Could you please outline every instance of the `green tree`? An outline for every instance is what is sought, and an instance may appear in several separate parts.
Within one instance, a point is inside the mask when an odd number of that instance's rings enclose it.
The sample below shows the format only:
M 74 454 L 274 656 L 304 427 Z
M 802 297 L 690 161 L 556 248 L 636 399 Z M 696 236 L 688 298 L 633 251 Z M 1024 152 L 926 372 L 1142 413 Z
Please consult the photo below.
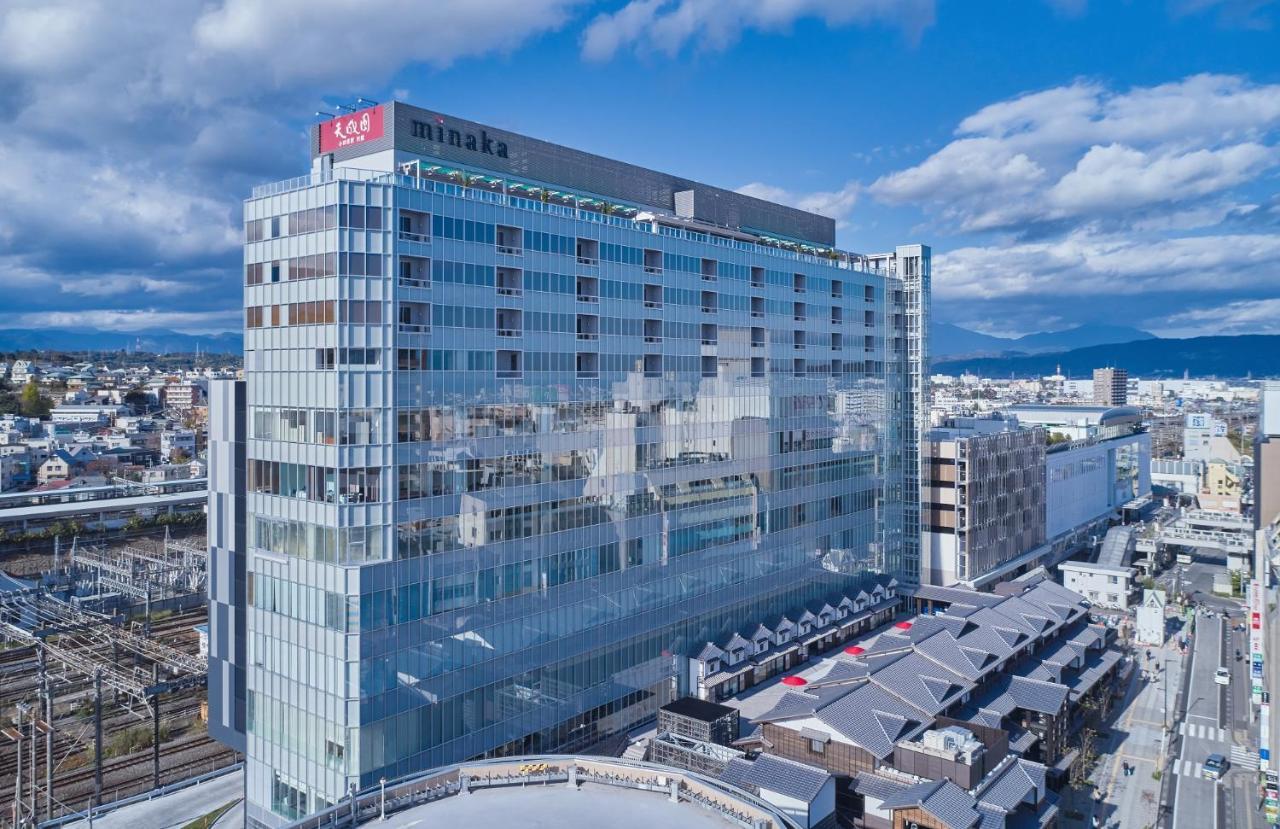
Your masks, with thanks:
M 149 407 L 150 398 L 141 387 L 136 387 L 129 390 L 125 395 L 123 399 L 124 404 L 130 407 L 136 412 L 143 412 Z
M 43 397 L 37 384 L 33 379 L 28 382 L 21 392 L 19 405 L 22 415 L 30 417 L 41 417 L 47 415 L 50 410 L 49 402 Z

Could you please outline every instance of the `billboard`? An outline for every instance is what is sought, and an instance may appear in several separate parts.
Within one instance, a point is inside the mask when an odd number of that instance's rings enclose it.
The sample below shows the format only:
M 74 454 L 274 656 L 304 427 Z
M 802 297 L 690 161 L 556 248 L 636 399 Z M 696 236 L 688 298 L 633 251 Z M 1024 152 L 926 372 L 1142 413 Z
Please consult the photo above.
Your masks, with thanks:
M 382 137 L 384 132 L 383 105 L 378 105 L 335 118 L 322 124 L 319 129 L 320 153 L 326 153 Z

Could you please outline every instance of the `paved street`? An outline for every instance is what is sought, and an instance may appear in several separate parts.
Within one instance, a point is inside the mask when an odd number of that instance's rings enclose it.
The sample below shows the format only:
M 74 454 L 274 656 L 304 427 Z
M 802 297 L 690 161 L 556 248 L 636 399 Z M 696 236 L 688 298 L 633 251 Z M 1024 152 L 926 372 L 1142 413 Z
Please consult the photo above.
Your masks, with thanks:
M 1200 614 L 1190 667 L 1190 682 L 1184 719 L 1180 729 L 1179 753 L 1171 765 L 1171 772 L 1177 775 L 1174 803 L 1174 829 L 1199 829 L 1218 826 L 1252 829 L 1263 825 L 1256 798 L 1256 724 L 1251 723 L 1246 662 L 1235 655 L 1246 650 L 1241 638 L 1244 634 L 1234 631 L 1235 620 L 1224 621 L 1220 612 L 1211 618 Z M 1203 777 L 1203 762 L 1212 753 L 1222 754 L 1229 762 L 1227 773 L 1220 783 Z M 1218 667 L 1227 667 L 1231 672 L 1231 683 L 1225 687 L 1215 682 L 1214 675 Z
M 1222 616 L 1215 614 L 1214 619 L 1199 615 L 1189 668 L 1190 678 L 1180 750 L 1170 770 L 1178 776 L 1174 806 L 1174 826 L 1201 829 L 1219 826 L 1219 783 L 1203 777 L 1203 763 L 1210 754 L 1217 753 L 1227 756 L 1230 752 L 1230 741 L 1224 739 L 1225 689 L 1214 682 L 1214 672 L 1221 663 L 1223 638 Z

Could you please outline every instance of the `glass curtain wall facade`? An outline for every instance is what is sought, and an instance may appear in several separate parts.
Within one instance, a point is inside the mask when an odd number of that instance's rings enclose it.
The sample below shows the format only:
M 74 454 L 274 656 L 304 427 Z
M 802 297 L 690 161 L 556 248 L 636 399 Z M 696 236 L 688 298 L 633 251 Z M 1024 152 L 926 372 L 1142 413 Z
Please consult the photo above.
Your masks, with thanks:
M 387 779 L 468 757 L 583 749 L 648 717 L 681 693 L 688 651 L 726 632 L 887 572 L 909 583 L 918 577 L 918 505 L 905 503 L 919 479 L 919 361 L 924 356 L 911 315 L 927 298 L 928 248 L 912 248 L 916 287 L 902 277 L 896 253 L 863 268 L 641 213 L 629 218 L 522 197 L 504 182 L 457 184 L 411 175 L 330 169 L 261 190 L 245 204 L 247 657 L 246 672 L 247 816 L 253 825 L 277 825 Z

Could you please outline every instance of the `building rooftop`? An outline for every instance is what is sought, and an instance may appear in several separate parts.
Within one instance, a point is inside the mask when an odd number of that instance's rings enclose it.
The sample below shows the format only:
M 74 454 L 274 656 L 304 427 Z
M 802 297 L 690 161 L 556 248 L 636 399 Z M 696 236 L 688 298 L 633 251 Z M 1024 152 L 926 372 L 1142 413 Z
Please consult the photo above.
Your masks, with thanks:
M 716 703 L 691 697 L 684 697 L 662 706 L 662 709 L 676 714 L 710 723 L 737 712 L 734 708 Z
M 620 207 L 650 208 L 724 227 L 772 234 L 829 247 L 835 243 L 835 220 L 825 216 L 501 129 L 401 102 L 390 102 L 313 126 L 311 140 L 312 158 L 329 154 L 337 165 L 392 150 L 396 156 L 439 160 L 447 167 L 490 174 L 479 179 L 518 177 L 519 191 L 532 198 L 562 202 L 565 195 L 577 196 L 570 201 L 621 201 Z M 372 128 L 366 141 L 336 147 L 327 145 L 332 125 L 366 115 Z M 577 194 L 565 194 L 562 190 L 581 191 Z
M 386 784 L 384 796 L 377 786 L 357 796 L 355 824 L 368 823 L 389 829 L 409 829 L 418 825 L 467 827 L 511 825 L 536 829 L 576 829 L 606 825 L 619 829 L 723 829 L 750 825 L 762 829 L 798 829 L 796 822 L 752 793 L 722 780 L 667 766 L 605 757 L 548 755 L 481 760 L 437 769 Z M 743 770 L 747 777 L 794 791 L 811 790 L 815 770 L 790 770 L 769 762 L 764 768 Z M 350 827 L 350 800 L 290 823 L 290 829 L 323 829 L 337 818 Z M 385 804 L 386 820 L 378 820 Z

